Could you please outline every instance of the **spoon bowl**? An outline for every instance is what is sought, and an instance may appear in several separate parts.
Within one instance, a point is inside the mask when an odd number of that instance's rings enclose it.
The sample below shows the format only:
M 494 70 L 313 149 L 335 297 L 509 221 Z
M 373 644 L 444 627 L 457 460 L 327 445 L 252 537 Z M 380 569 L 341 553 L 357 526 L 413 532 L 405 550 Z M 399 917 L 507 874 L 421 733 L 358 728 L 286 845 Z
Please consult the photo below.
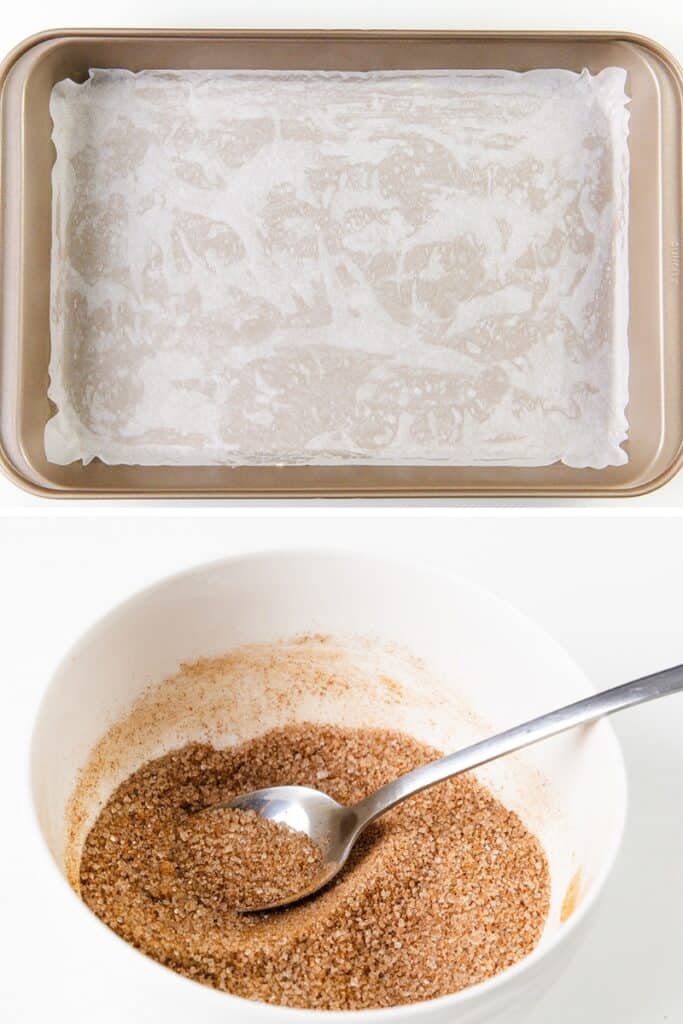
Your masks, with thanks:
M 266 819 L 307 835 L 323 855 L 321 869 L 306 886 L 294 895 L 286 896 L 277 901 L 253 906 L 239 906 L 240 913 L 274 909 L 305 898 L 329 883 L 344 866 L 363 824 L 355 808 L 343 806 L 321 791 L 306 786 L 278 786 L 258 790 L 243 794 L 231 800 L 212 805 L 209 810 L 225 808 L 253 812 Z

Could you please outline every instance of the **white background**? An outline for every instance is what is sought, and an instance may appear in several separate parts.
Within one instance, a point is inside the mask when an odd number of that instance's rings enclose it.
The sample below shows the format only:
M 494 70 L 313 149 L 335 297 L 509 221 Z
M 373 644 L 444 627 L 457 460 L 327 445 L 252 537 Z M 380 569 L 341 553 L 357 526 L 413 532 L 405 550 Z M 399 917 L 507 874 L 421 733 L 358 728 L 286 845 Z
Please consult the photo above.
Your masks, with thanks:
M 279 546 L 331 545 L 398 554 L 447 567 L 494 590 L 533 616 L 563 643 L 600 689 L 683 661 L 680 594 L 683 569 L 680 516 L 659 513 L 640 517 L 553 515 L 547 513 L 455 515 L 430 513 L 337 515 L 257 513 L 247 517 L 206 512 L 200 518 L 174 515 L 4 519 L 0 536 L 3 707 L 0 722 L 0 750 L 5 829 L 0 854 L 3 900 L 0 953 L 6 1021 L 49 1021 L 53 1024 L 108 1024 L 156 1020 L 135 1004 L 135 993 L 97 990 L 76 926 L 75 898 L 49 876 L 54 871 L 33 828 L 26 776 L 28 738 L 40 694 L 57 661 L 85 627 L 115 603 L 161 575 L 230 553 Z M 683 908 L 683 697 L 682 693 L 613 717 L 625 750 L 631 795 L 625 842 L 592 931 L 559 985 L 529 1015 L 528 1024 L 678 1024 L 683 1020 L 682 925 Z
M 615 29 L 647 34 L 666 46 L 679 60 L 683 60 L 683 17 L 680 0 L 479 0 L 374 0 L 243 0 L 237 3 L 226 0 L 97 0 L 8 0 L 3 7 L 0 29 L 0 52 L 5 52 L 29 34 L 52 27 L 147 26 L 210 28 L 215 27 L 430 28 L 471 29 Z M 625 499 L 629 507 L 683 507 L 683 472 L 661 490 L 641 498 Z M 46 500 L 25 494 L 0 474 L 0 508 L 44 507 Z M 554 501 L 550 504 L 606 506 L 614 502 L 594 499 L 587 501 Z M 471 504 L 473 500 L 425 503 L 455 506 Z

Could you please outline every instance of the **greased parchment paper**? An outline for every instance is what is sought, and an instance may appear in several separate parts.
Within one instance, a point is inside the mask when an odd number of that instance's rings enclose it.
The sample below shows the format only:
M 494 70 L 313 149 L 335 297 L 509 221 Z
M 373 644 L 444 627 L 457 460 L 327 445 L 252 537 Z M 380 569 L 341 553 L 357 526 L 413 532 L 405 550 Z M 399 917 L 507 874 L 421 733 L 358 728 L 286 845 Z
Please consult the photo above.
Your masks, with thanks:
M 610 67 L 595 76 L 559 70 L 337 72 L 92 70 L 86 82 L 61 81 L 52 90 L 54 141 L 50 396 L 58 410 L 45 429 L 49 460 L 141 464 L 418 463 L 542 465 L 561 460 L 574 468 L 624 464 L 628 389 L 627 286 L 628 117 L 624 70 Z

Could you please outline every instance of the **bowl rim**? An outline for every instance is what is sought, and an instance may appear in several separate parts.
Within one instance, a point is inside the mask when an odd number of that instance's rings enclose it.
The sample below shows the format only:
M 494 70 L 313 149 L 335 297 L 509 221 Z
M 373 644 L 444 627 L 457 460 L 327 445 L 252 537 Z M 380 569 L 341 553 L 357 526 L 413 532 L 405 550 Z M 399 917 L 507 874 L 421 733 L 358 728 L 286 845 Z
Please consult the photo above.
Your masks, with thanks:
M 431 1013 L 464 1005 L 504 987 L 543 961 L 578 930 L 602 892 L 615 863 L 623 839 L 628 807 L 628 781 L 622 747 L 608 718 L 599 719 L 593 726 L 601 731 L 611 758 L 618 798 L 618 816 L 601 866 L 571 916 L 545 944 L 541 942 L 529 954 L 493 976 L 459 991 L 430 999 L 390 1007 L 355 1010 L 323 1010 L 286 1006 L 248 999 L 195 981 L 162 964 L 123 939 L 90 910 L 74 891 L 48 845 L 39 820 L 35 797 L 36 765 L 36 734 L 49 696 L 54 690 L 59 677 L 95 633 L 128 609 L 186 578 L 248 562 L 305 558 L 323 561 L 338 560 L 359 561 L 401 569 L 467 588 L 504 608 L 506 612 L 544 636 L 576 669 L 586 684 L 586 697 L 596 692 L 591 680 L 559 640 L 532 617 L 495 591 L 456 572 L 436 566 L 418 557 L 395 556 L 341 545 L 284 546 L 264 547 L 208 560 L 163 576 L 129 594 L 80 630 L 52 671 L 35 709 L 27 754 L 28 770 L 24 777 L 31 809 L 30 817 L 43 854 L 51 866 L 53 875 L 71 895 L 82 920 L 93 922 L 100 935 L 106 934 L 122 947 L 181 984 L 186 992 L 214 1001 L 217 1008 L 244 1010 L 272 1021 L 296 1024 L 321 1016 L 330 1024 L 356 1020 L 393 1021 L 420 1013 Z

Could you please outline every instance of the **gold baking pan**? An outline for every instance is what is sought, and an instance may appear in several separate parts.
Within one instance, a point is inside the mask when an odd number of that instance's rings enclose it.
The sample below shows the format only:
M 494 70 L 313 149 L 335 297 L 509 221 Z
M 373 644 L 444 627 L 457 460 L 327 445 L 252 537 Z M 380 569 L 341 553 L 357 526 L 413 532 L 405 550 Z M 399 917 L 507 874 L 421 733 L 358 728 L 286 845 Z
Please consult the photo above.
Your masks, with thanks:
M 628 496 L 650 492 L 671 478 L 683 462 L 683 343 L 680 260 L 683 73 L 675 61 L 662 47 L 642 37 L 618 33 L 437 32 L 195 31 L 155 30 L 68 30 L 47 32 L 25 41 L 10 54 L 0 69 L 2 134 L 1 191 L 0 462 L 13 481 L 38 495 L 61 497 L 583 497 Z M 48 398 L 51 217 L 51 172 L 54 158 L 48 102 L 53 84 L 66 77 L 85 78 L 89 68 L 168 69 L 210 68 L 345 69 L 505 68 L 519 71 L 540 68 L 599 71 L 610 65 L 627 69 L 630 118 L 629 340 L 630 356 L 628 464 L 600 470 L 575 469 L 559 464 L 542 467 L 354 466 L 144 467 L 73 463 L 62 467 L 46 462 L 43 444 L 44 425 L 54 412 Z

